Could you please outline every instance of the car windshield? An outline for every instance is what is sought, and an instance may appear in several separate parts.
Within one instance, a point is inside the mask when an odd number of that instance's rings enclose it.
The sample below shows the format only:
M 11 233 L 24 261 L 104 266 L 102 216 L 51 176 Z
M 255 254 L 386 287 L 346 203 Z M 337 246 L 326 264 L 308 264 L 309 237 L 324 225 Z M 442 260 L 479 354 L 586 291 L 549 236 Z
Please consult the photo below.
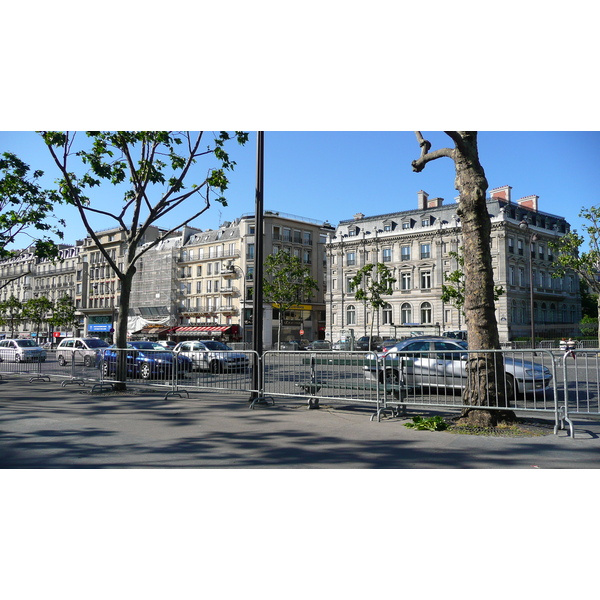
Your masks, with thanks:
M 152 349 L 161 350 L 163 351 L 167 349 L 166 347 L 156 342 L 152 342 Z
M 210 350 L 219 350 L 224 351 L 231 350 L 228 346 L 220 342 L 216 341 L 207 341 L 202 343 Z
M 26 347 L 24 348 L 33 347 L 37 347 L 37 344 L 31 340 L 15 340 L 16 344 L 20 347 Z
M 109 347 L 109 345 L 106 341 L 99 339 L 94 338 L 92 339 L 88 339 L 84 340 L 86 344 L 89 348 L 104 348 Z
M 159 349 L 163 350 L 165 349 L 161 346 L 152 342 L 133 342 L 129 344 L 130 347 L 141 350 L 150 350 Z

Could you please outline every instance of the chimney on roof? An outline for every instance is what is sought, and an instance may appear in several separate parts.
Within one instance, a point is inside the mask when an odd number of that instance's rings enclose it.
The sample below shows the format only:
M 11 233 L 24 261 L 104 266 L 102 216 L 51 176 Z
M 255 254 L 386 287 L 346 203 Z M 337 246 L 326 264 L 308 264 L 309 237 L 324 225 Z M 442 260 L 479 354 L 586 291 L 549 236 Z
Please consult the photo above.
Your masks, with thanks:
M 418 197 L 418 208 L 419 210 L 423 210 L 427 209 L 428 198 L 428 194 L 422 190 L 417 193 Z
M 533 210 L 537 212 L 538 210 L 538 202 L 539 196 L 535 195 L 532 195 L 522 198 L 517 201 L 519 205 Z
M 365 215 L 362 213 L 358 213 L 353 216 L 354 220 L 359 220 L 363 219 Z
M 444 199 L 439 197 L 427 201 L 427 207 L 430 208 L 434 208 L 441 207 Z
M 505 200 L 511 203 L 511 193 L 512 187 L 507 185 L 501 187 L 495 188 L 490 191 L 490 197 L 493 198 Z

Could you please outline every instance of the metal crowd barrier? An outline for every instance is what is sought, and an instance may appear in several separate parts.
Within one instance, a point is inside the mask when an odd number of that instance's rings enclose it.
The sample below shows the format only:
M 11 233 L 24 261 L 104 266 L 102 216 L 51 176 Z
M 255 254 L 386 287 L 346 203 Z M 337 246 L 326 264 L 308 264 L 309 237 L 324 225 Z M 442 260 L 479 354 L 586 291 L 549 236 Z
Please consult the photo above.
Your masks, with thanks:
M 209 390 L 221 393 L 249 393 L 256 399 L 287 397 L 307 402 L 309 408 L 318 408 L 321 401 L 365 404 L 374 408 L 372 419 L 379 418 L 386 411 L 396 415 L 411 407 L 440 408 L 459 411 L 465 408 L 464 399 L 470 392 L 468 381 L 476 381 L 486 394 L 485 403 L 490 410 L 509 410 L 519 413 L 544 413 L 554 415 L 556 433 L 567 425 L 574 437 L 573 417 L 600 418 L 600 349 L 579 349 L 565 353 L 541 349 L 474 351 L 431 351 L 405 354 L 399 359 L 389 354 L 384 357 L 369 352 L 305 351 L 267 351 L 261 357 L 254 351 L 218 352 L 222 356 L 244 356 L 241 368 L 220 368 L 216 365 L 194 365 L 193 370 L 181 366 L 174 370 L 166 364 L 144 371 L 142 363 L 151 363 L 154 356 L 169 354 L 166 350 L 146 350 L 144 361 L 132 349 L 99 352 L 93 365 L 85 366 L 83 357 L 76 353 L 62 366 L 49 355 L 45 362 L 0 362 L 0 373 L 30 376 L 30 382 L 59 378 L 63 386 L 91 384 L 93 390 L 112 389 L 117 381 L 116 364 L 118 356 L 124 356 L 125 380 L 128 384 L 151 386 L 166 391 L 165 397 Z M 488 371 L 482 368 L 487 361 L 500 361 L 494 381 L 489 380 Z M 472 378 L 467 378 L 466 369 L 471 369 Z
M 586 418 L 600 418 L 600 349 L 594 348 L 567 351 L 561 359 L 562 367 L 559 371 L 561 378 L 560 384 L 561 394 L 561 406 L 564 413 L 564 418 L 571 430 L 571 436 L 574 437 L 574 429 L 571 417 L 575 415 Z
M 371 403 L 377 408 L 372 418 L 379 419 L 384 410 L 397 414 L 410 406 L 461 410 L 465 408 L 464 398 L 470 391 L 469 382 L 476 381 L 485 393 L 484 407 L 488 409 L 532 413 L 539 412 L 552 413 L 555 418 L 555 434 L 559 428 L 564 428 L 565 412 L 560 410 L 557 386 L 556 364 L 552 353 L 543 350 L 517 351 L 496 350 L 484 351 L 430 351 L 415 353 L 404 353 L 399 357 L 390 354 L 380 358 L 375 353 L 353 352 L 266 352 L 263 357 L 264 381 L 264 392 L 272 395 L 302 397 L 307 397 L 309 408 L 317 408 L 320 400 Z M 490 381 L 489 369 L 482 368 L 489 361 L 498 363 L 499 367 L 492 371 L 496 380 Z M 469 368 L 472 376 L 467 377 Z
M 269 395 L 308 398 L 308 408 L 318 408 L 320 400 L 364 403 L 373 405 L 376 411 L 372 417 L 379 419 L 384 410 L 396 414 L 404 392 L 400 381 L 370 382 L 365 375 L 365 367 L 378 362 L 375 353 L 351 352 L 266 351 L 263 355 L 263 392 Z

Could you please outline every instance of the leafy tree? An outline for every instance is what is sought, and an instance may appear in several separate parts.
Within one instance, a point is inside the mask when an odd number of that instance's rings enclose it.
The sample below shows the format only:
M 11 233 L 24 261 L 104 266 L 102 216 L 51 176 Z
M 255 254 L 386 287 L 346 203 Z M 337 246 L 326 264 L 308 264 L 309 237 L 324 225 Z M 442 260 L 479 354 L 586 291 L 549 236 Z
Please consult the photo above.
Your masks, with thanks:
M 478 155 L 477 132 L 461 131 L 446 131 L 455 146 L 431 151 L 431 143 L 424 139 L 420 132 L 415 132 L 421 151 L 420 157 L 412 163 L 413 171 L 421 172 L 429 162 L 445 157 L 453 160 L 455 168 L 455 186 L 461 195 L 457 213 L 461 220 L 464 248 L 464 309 L 470 348 L 480 350 L 496 349 L 500 347 L 498 328 L 495 312 L 493 271 L 490 247 L 491 226 L 486 203 L 487 180 Z M 484 410 L 487 405 L 506 406 L 503 381 L 504 366 L 501 353 L 470 353 L 467 363 L 467 385 L 463 394 L 463 400 L 467 407 L 461 413 L 465 423 L 477 426 L 491 426 L 502 420 L 516 420 L 513 411 Z
M 396 281 L 388 267 L 382 263 L 364 265 L 350 281 L 350 287 L 355 293 L 356 300 L 364 302 L 365 306 L 369 305 L 372 310 L 371 327 L 369 341 L 369 352 L 371 349 L 375 314 L 389 303 L 382 296 L 393 294 L 393 285 Z
M 65 294 L 55 302 L 52 316 L 47 321 L 56 329 L 66 328 L 70 329 L 78 326 L 79 321 L 75 314 L 76 308 L 71 297 Z
M 26 301 L 23 306 L 23 317 L 31 322 L 35 326 L 36 338 L 39 338 L 39 335 L 42 323 L 46 321 L 50 312 L 54 309 L 54 303 L 44 296 L 41 296 L 36 298 L 32 298 Z
M 580 286 L 580 291 L 582 307 L 582 318 L 588 317 L 597 321 L 599 313 L 599 293 L 590 293 L 588 288 L 584 281 L 580 280 L 579 282 Z
M 59 191 L 64 201 L 75 206 L 87 231 L 120 281 L 121 291 L 119 302 L 116 343 L 119 348 L 125 348 L 127 339 L 127 317 L 129 310 L 132 283 L 138 261 L 144 254 L 174 232 L 203 214 L 210 206 L 209 194 L 216 190 L 218 194 L 216 201 L 226 205 L 224 193 L 228 186 L 227 172 L 234 168 L 235 162 L 231 160 L 225 148 L 231 137 L 228 132 L 218 132 L 207 146 L 203 145 L 204 133 L 156 131 L 127 132 L 85 132 L 90 145 L 84 150 L 75 150 L 75 132 L 40 132 L 61 174 Z M 119 265 L 102 246 L 93 229 L 91 219 L 98 215 L 112 218 L 125 236 L 125 251 L 123 267 Z M 155 241 L 144 246 L 146 231 L 151 226 L 168 216 L 189 199 L 193 199 L 186 217 L 174 226 L 163 230 Z M 112 185 L 117 190 L 125 188 L 121 209 L 114 214 L 93 200 L 94 187 Z M 218 162 L 200 182 L 189 184 L 192 168 L 199 158 L 210 156 Z M 118 389 L 125 389 L 125 365 L 118 362 L 117 369 Z M 234 136 L 241 145 L 247 141 L 249 135 L 237 131 Z
M 17 331 L 18 327 L 24 320 L 23 313 L 23 306 L 20 300 L 13 295 L 9 299 L 0 303 L 0 324 L 9 326 L 11 338 L 15 337 L 15 332 Z
M 441 299 L 443 303 L 452 304 L 460 313 L 464 315 L 465 290 L 464 261 L 464 256 L 458 252 L 452 251 L 448 253 L 450 257 L 455 259 L 459 268 L 451 272 L 444 274 L 444 279 L 448 285 L 442 283 L 442 292 Z M 494 286 L 494 300 L 496 303 L 505 290 L 502 286 Z
M 582 282 L 592 294 L 596 295 L 597 303 L 596 317 L 599 318 L 600 312 L 600 207 L 587 208 L 583 207 L 578 215 L 588 222 L 582 227 L 588 238 L 587 242 L 583 235 L 578 234 L 576 230 L 569 231 L 555 242 L 550 244 L 557 252 L 552 278 L 563 277 L 568 274 L 577 274 Z M 588 249 L 584 251 L 586 244 Z
M 32 174 L 29 166 L 12 153 L 6 152 L 0 154 L 0 259 L 5 259 L 16 254 L 6 247 L 15 242 L 20 235 L 27 235 L 31 240 L 26 247 L 33 246 L 35 256 L 53 259 L 58 258 L 58 248 L 48 234 L 55 234 L 59 239 L 63 239 L 63 232 L 48 221 L 54 218 L 53 209 L 55 204 L 61 202 L 61 198 L 56 192 L 42 189 L 38 181 L 43 175 L 43 171 L 36 170 Z M 0 289 L 26 274 L 25 272 L 0 284 Z M 57 224 L 65 227 L 65 222 L 59 218 Z
M 292 256 L 283 250 L 275 254 L 267 255 L 264 263 L 265 277 L 263 285 L 263 296 L 265 301 L 276 304 L 280 312 L 278 331 L 278 350 L 280 349 L 282 325 L 283 318 L 286 312 L 303 303 L 310 300 L 314 291 L 319 289 L 316 281 L 311 276 L 310 268 L 303 265 L 298 257 Z

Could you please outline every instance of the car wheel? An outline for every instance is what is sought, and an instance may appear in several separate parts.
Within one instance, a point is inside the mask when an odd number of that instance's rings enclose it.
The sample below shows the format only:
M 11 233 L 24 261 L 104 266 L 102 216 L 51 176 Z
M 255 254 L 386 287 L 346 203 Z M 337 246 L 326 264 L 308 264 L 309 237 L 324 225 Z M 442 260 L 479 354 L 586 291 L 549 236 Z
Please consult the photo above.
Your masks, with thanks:
M 510 374 L 505 374 L 505 392 L 507 401 L 511 401 L 515 399 L 515 395 L 516 387 L 514 376 Z
M 20 363 L 22 360 L 21 356 L 18 354 L 16 354 L 15 357 L 15 362 Z
M 140 367 L 140 374 L 141 378 L 146 380 L 151 378 L 151 368 L 149 364 L 147 363 L 143 363 Z
M 93 366 L 93 360 L 91 356 L 86 355 L 84 358 L 84 365 L 89 368 Z
M 219 361 L 212 361 L 210 364 L 210 369 L 211 373 L 217 373 L 221 372 L 222 368 L 220 367 L 222 367 Z
M 380 372 L 379 377 L 379 382 L 389 384 L 395 385 L 399 385 L 401 382 L 399 371 L 396 369 L 390 368 L 386 368 L 384 372 Z
M 65 356 L 60 355 L 58 358 L 58 363 L 60 366 L 64 366 L 66 365 L 66 361 L 64 357 Z

